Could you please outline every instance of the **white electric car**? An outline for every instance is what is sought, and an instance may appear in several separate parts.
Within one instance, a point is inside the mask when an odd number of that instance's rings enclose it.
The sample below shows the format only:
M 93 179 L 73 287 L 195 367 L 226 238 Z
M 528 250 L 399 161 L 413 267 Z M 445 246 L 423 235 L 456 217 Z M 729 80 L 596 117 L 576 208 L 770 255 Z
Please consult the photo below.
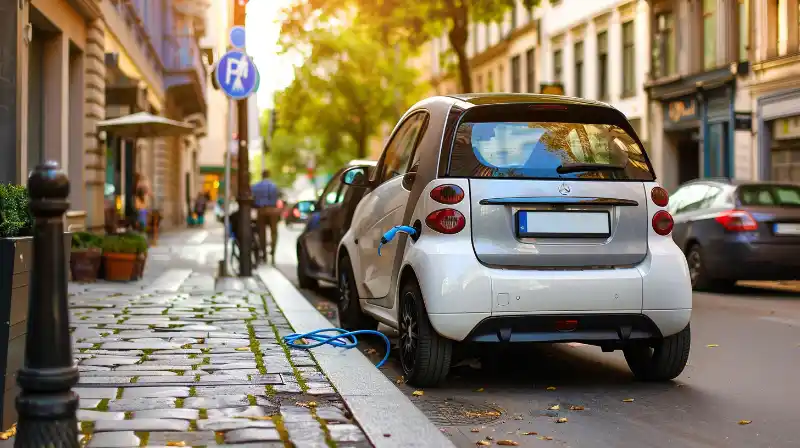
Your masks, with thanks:
M 400 358 L 407 382 L 419 386 L 434 386 L 447 376 L 454 344 L 461 342 L 579 342 L 600 346 L 605 352 L 621 349 L 636 378 L 644 380 L 671 380 L 685 368 L 690 348 L 691 285 L 685 256 L 669 236 L 674 222 L 666 209 L 669 194 L 659 186 L 643 146 L 623 114 L 606 104 L 568 97 L 526 94 L 472 94 L 429 98 L 414 105 L 398 123 L 376 167 L 368 176 L 360 166 L 343 172 L 342 183 L 367 189 L 339 246 L 337 260 L 341 321 L 348 328 L 373 328 L 378 320 L 400 331 Z M 397 226 L 406 226 L 392 239 L 388 232 Z

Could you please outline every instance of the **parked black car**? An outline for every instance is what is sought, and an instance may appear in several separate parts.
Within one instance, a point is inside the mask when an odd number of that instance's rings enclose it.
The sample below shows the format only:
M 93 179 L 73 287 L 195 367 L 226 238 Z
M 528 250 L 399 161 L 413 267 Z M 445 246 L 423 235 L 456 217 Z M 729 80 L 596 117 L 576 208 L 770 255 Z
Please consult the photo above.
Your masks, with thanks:
M 686 255 L 693 287 L 697 289 L 716 290 L 729 288 L 739 280 L 800 280 L 800 190 L 800 186 L 773 182 L 749 182 L 713 179 L 702 179 L 683 184 L 670 198 L 668 208 L 674 219 L 673 238 Z
M 376 163 L 371 161 L 353 161 L 334 175 L 324 189 L 308 219 L 306 227 L 297 240 L 297 255 L 298 259 L 297 272 L 298 281 L 301 288 L 311 289 L 318 286 L 318 280 L 336 283 L 336 256 L 339 243 L 342 237 L 348 231 L 356 207 L 366 191 L 362 188 L 355 188 L 342 183 L 341 176 L 344 171 L 355 166 L 363 166 L 369 175 L 369 169 L 373 169 Z
M 316 201 L 312 201 L 304 200 L 290 205 L 289 207 L 284 208 L 282 217 L 286 225 L 297 224 L 303 224 L 307 222 L 310 216 L 316 208 Z

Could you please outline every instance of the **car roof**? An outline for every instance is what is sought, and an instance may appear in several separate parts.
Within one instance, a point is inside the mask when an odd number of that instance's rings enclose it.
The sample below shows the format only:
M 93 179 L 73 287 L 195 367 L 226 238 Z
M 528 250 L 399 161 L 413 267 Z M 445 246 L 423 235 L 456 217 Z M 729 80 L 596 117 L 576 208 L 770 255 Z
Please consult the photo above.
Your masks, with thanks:
M 711 177 L 696 179 L 686 182 L 679 187 L 681 187 L 697 183 L 707 183 L 730 186 L 734 187 L 743 186 L 770 185 L 781 185 L 796 186 L 796 184 L 789 182 L 785 182 L 766 180 L 750 180 L 734 179 L 722 177 Z
M 577 105 L 586 105 L 604 107 L 614 109 L 609 104 L 581 98 L 558 95 L 553 95 L 526 93 L 472 93 L 468 94 L 457 94 L 449 95 L 447 97 L 457 99 L 475 105 L 493 105 L 523 103 L 550 104 Z

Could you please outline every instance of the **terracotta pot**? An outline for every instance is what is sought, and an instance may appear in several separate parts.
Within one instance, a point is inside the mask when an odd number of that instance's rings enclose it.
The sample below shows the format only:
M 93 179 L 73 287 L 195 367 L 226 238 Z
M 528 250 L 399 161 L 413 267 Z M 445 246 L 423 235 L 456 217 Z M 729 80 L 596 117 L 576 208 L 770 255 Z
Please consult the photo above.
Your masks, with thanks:
M 72 281 L 79 282 L 93 282 L 97 280 L 101 262 L 102 252 L 98 249 L 90 249 L 86 250 L 72 250 L 70 254 L 70 271 L 72 275 Z
M 137 258 L 137 254 L 119 253 L 104 253 L 103 255 L 105 267 L 105 279 L 109 281 L 131 281 L 134 277 L 136 273 Z

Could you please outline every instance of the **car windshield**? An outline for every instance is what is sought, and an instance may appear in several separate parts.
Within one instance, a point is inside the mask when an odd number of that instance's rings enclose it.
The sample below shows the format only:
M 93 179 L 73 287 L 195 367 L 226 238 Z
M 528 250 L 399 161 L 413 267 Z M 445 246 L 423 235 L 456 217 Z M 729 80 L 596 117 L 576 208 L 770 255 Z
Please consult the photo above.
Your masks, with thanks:
M 451 160 L 450 175 L 458 177 L 548 179 L 576 179 L 631 180 L 652 181 L 654 177 L 643 151 L 635 139 L 622 128 L 611 124 L 596 124 L 534 121 L 530 122 L 462 122 L 457 129 Z
M 742 205 L 747 206 L 770 206 L 793 207 L 800 207 L 800 187 L 789 185 L 759 184 L 757 185 L 748 185 L 740 186 L 738 190 L 739 199 Z

